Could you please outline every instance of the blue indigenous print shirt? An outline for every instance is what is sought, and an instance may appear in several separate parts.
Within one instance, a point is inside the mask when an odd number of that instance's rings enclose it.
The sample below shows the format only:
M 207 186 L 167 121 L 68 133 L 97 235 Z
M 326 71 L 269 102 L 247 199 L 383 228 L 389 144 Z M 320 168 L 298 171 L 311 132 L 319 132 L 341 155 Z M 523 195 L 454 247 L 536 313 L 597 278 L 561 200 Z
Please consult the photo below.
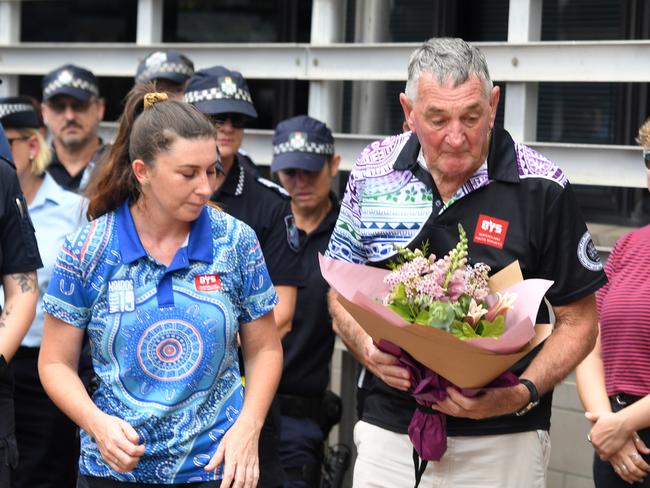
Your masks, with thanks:
M 271 311 L 277 301 L 256 236 L 250 227 L 222 212 L 206 207 L 192 225 L 186 246 L 181 247 L 168 267 L 148 256 L 139 239 L 128 206 L 124 206 L 93 221 L 65 242 L 53 272 L 44 306 L 46 312 L 75 327 L 86 328 L 91 342 L 93 365 L 100 384 L 92 399 L 103 412 L 122 418 L 135 428 L 145 446 L 145 454 L 131 473 L 115 473 L 104 462 L 94 440 L 84 431 L 81 435 L 80 473 L 84 475 L 134 482 L 167 484 L 205 481 L 220 478 L 220 474 L 203 470 L 225 433 L 235 422 L 244 402 L 237 356 L 237 333 L 239 328 Z

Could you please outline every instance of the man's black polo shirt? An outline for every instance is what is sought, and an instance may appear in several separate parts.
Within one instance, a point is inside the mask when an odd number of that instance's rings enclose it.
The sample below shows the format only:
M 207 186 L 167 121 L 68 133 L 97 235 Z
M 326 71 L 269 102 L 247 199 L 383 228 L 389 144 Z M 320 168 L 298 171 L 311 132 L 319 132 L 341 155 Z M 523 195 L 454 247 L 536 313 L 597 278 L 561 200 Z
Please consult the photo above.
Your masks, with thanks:
M 598 256 L 577 205 L 571 186 L 561 171 L 545 158 L 526 146 L 514 142 L 505 130 L 494 129 L 487 162 L 487 184 L 482 185 L 472 180 L 463 188 L 467 193 L 440 212 L 443 204 L 430 173 L 417 162 L 421 146 L 415 133 L 402 145 L 396 159 L 388 141 L 373 145 L 362 156 L 368 163 L 367 178 L 394 170 L 393 182 L 399 181 L 399 172 L 411 172 L 421 183 L 419 191 L 432 191 L 432 212 L 417 226 L 419 233 L 407 245 L 414 250 L 428 240 L 429 252 L 441 257 L 458 242 L 458 223 L 462 224 L 468 235 L 470 261 L 487 263 L 494 273 L 518 259 L 525 278 L 542 278 L 555 281 L 546 297 L 553 306 L 569 304 L 594 292 L 607 281 Z M 366 371 L 363 420 L 396 432 L 405 433 L 416 405 L 410 396 L 389 387 Z M 541 404 L 521 418 L 512 415 L 478 421 L 451 417 L 447 418 L 447 433 L 452 436 L 502 434 L 550 428 L 551 392 L 542 397 Z M 523 372 L 543 345 L 510 368 L 517 376 Z M 346 231 L 335 232 L 330 247 L 346 240 Z M 548 322 L 548 312 L 543 304 L 538 315 L 538 323 Z M 377 161 L 382 158 L 395 158 L 391 168 Z M 354 175 L 356 187 L 364 187 L 363 176 Z M 370 236 L 362 245 L 370 249 L 373 244 Z M 370 263 L 384 267 L 387 261 Z
M 93 156 L 86 167 L 74 176 L 69 174 L 67 170 L 58 157 L 54 145 L 51 146 L 52 155 L 52 159 L 46 170 L 60 186 L 69 191 L 78 193 L 82 193 L 89 183 L 90 179 L 101 159 L 106 153 L 110 146 L 102 144 L 100 139 L 100 146 Z
M 255 232 L 260 243 L 272 283 L 276 285 L 299 286 L 303 285 L 303 274 L 298 253 L 299 245 L 299 236 L 291 215 L 290 198 L 280 187 L 269 181 L 257 178 L 243 168 L 236 159 L 223 184 L 212 198 L 224 211 L 249 225 Z
M 318 397 L 323 395 L 329 382 L 329 367 L 333 349 L 335 336 L 331 324 L 327 301 L 329 286 L 321 275 L 318 257 L 319 253 L 324 254 L 336 222 L 339 210 L 338 198 L 332 193 L 329 198 L 333 206 L 318 227 L 309 234 L 301 233 L 301 253 L 302 267 L 305 274 L 305 286 L 298 290 L 296 309 L 291 332 L 283 338 L 284 360 L 283 373 L 278 390 L 280 394 L 308 397 Z

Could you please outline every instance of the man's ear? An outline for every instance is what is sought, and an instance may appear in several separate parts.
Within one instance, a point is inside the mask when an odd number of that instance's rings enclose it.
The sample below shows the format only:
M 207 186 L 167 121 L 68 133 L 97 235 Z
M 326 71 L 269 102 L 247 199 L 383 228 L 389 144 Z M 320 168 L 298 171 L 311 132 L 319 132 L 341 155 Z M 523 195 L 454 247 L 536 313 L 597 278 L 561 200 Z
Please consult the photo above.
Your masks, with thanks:
M 338 173 L 341 157 L 339 154 L 335 154 L 330 158 L 329 163 L 329 172 L 331 177 L 334 177 Z
M 500 86 L 494 86 L 490 94 L 490 128 L 493 128 L 496 117 L 498 105 L 500 97 Z
M 98 112 L 98 117 L 100 121 L 103 120 L 105 112 L 105 102 L 104 98 L 100 98 L 97 100 Z
M 413 113 L 413 104 L 411 100 L 407 96 L 405 93 L 400 93 L 399 98 L 400 103 L 402 107 L 404 115 L 404 121 L 408 126 L 409 129 L 415 132 L 414 128 Z

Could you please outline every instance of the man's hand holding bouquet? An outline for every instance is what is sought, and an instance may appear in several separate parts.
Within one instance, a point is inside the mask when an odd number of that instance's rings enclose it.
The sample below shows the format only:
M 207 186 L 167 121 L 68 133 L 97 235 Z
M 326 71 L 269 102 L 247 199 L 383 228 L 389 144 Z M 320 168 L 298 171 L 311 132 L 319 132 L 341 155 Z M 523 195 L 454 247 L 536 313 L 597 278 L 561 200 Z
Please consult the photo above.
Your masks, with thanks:
M 427 256 L 427 248 L 414 250 L 400 249 L 390 271 L 321 257 L 321 270 L 326 280 L 339 294 L 339 301 L 372 338 L 379 349 L 394 356 L 410 373 L 410 392 L 419 404 L 409 427 L 409 437 L 422 460 L 440 460 L 446 449 L 445 418 L 430 407 L 446 400 L 450 386 L 466 397 L 476 397 L 488 389 L 516 385 L 519 379 L 506 370 L 549 335 L 551 329 L 549 325 L 534 327 L 539 304 L 552 282 L 538 279 L 524 280 L 516 262 L 489 278 L 490 267 L 483 263 L 468 265 L 468 243 L 464 230 L 459 226 L 460 239 L 456 247 L 439 260 L 435 255 Z

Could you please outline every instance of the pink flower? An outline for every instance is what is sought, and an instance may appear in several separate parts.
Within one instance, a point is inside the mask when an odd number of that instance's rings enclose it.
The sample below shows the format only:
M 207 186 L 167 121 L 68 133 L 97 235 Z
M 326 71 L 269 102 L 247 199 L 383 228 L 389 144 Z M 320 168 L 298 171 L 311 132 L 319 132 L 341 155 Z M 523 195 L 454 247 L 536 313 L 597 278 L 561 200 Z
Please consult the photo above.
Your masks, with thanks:
M 464 321 L 469 324 L 472 328 L 476 328 L 476 327 L 483 316 L 487 313 L 487 309 L 484 308 L 483 305 L 478 303 L 472 298 L 469 305 L 469 308 L 465 317 Z
M 450 301 L 457 301 L 465 292 L 465 273 L 464 269 L 457 269 L 453 274 L 447 288 L 447 294 Z
M 505 315 L 509 309 L 513 308 L 514 302 L 516 301 L 517 295 L 511 292 L 506 292 L 503 294 L 497 291 L 497 301 L 490 307 L 485 316 L 485 319 L 489 321 L 493 321 L 497 316 L 501 315 Z

